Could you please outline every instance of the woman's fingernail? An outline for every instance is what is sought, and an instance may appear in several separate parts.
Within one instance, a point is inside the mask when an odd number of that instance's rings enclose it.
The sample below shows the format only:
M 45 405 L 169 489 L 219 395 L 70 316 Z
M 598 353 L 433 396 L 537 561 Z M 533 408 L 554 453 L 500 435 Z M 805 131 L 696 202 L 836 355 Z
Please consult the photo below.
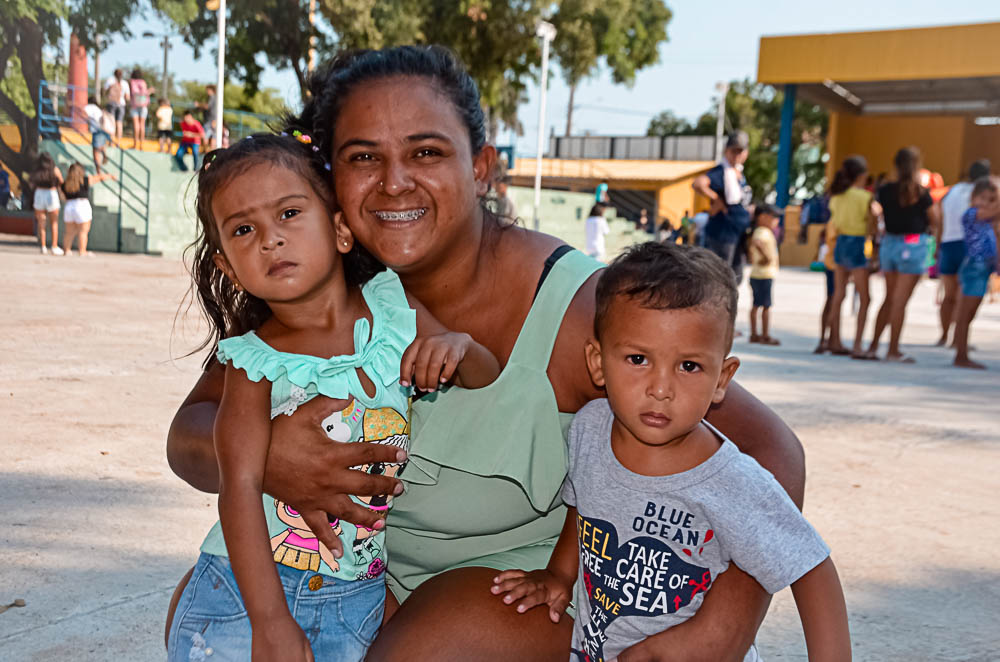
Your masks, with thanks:
M 410 385 L 408 381 L 404 380 L 400 380 L 400 382 L 401 386 L 405 387 L 409 387 Z
M 513 600 L 513 599 L 510 595 L 506 596 L 503 599 L 505 603 L 510 604 Z
M 385 528 L 385 521 L 381 519 L 379 519 L 374 523 L 372 528 L 375 530 L 381 530 Z
M 519 605 L 517 608 L 517 610 L 519 613 L 523 613 L 525 611 L 525 607 L 523 605 Z
M 404 490 L 404 487 L 402 483 L 397 483 L 393 491 L 394 496 L 398 496 L 402 494 Z
M 344 552 L 340 549 L 333 549 L 332 552 L 335 558 L 342 558 Z
M 408 453 L 404 450 L 401 449 L 397 451 L 396 457 L 397 463 L 402 463 L 406 461 L 408 457 Z
M 490 589 L 492 593 L 496 594 L 500 591 L 500 587 L 495 585 Z

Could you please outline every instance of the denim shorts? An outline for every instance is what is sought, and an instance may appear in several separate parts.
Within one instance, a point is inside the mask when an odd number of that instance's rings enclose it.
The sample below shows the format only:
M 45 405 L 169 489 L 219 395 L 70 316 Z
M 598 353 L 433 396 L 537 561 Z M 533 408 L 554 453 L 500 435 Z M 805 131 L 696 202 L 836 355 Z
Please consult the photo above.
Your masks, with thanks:
M 938 264 L 938 271 L 940 275 L 956 275 L 966 254 L 965 244 L 964 240 L 958 240 L 940 243 L 940 248 Z
M 772 304 L 772 293 L 773 279 L 764 279 L 750 278 L 749 280 L 752 293 L 752 306 L 757 307 L 770 308 Z
M 867 263 L 867 259 L 864 251 L 867 237 L 863 236 L 837 235 L 834 251 L 834 261 L 837 265 L 845 268 L 849 270 L 853 270 L 865 267 Z
M 290 612 L 307 636 L 317 661 L 360 662 L 376 635 L 383 617 L 385 594 L 384 578 L 356 581 L 345 581 L 276 564 Z M 168 638 L 168 662 L 251 662 L 251 626 L 228 558 L 202 553 L 179 600 Z
M 984 297 L 988 288 L 989 279 L 996 267 L 996 258 L 989 260 L 981 258 L 972 258 L 967 256 L 962 262 L 958 272 L 962 295 L 972 297 Z
M 898 272 L 903 274 L 918 275 L 925 273 L 929 247 L 930 237 L 926 234 L 900 235 L 896 234 L 886 234 L 882 241 L 880 251 L 880 259 L 882 271 L 887 272 Z

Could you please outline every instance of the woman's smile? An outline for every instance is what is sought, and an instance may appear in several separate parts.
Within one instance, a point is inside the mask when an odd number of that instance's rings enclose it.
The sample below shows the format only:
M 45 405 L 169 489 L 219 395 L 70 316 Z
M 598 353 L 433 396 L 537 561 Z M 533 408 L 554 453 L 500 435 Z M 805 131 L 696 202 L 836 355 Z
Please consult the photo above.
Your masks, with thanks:
M 383 222 L 397 222 L 408 223 L 418 220 L 424 216 L 427 211 L 427 207 L 420 207 L 403 210 L 377 210 L 373 212 L 376 218 Z

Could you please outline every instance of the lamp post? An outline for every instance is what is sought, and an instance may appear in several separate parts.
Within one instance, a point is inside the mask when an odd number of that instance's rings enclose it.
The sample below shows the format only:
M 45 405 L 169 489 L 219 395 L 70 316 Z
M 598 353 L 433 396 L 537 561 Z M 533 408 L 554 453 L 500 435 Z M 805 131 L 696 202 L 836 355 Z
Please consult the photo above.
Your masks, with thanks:
M 543 142 L 545 134 L 545 119 L 549 46 L 556 36 L 556 28 L 550 22 L 540 21 L 536 28 L 536 35 L 542 39 L 542 55 L 540 89 L 540 99 L 537 138 L 536 161 L 534 188 L 533 229 L 538 232 L 540 224 L 539 213 L 541 192 L 541 169 Z
M 160 96 L 169 99 L 168 76 L 168 52 L 170 48 L 169 38 L 169 34 L 154 34 L 153 32 L 145 31 L 142 36 L 146 38 L 162 37 L 163 57 L 163 62 L 162 79 L 160 91 Z
M 217 22 L 218 44 L 217 64 L 216 109 L 214 138 L 216 147 L 222 147 L 223 125 L 224 87 L 225 48 L 226 0 L 208 0 L 205 7 L 211 11 L 217 11 Z

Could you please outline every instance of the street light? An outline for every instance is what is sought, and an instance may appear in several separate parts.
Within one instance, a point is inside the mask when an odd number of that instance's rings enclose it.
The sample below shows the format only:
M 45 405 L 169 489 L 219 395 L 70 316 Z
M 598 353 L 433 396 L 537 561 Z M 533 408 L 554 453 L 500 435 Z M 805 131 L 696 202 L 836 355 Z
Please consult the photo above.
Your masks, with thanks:
M 541 192 L 541 168 L 543 141 L 545 133 L 545 118 L 549 48 L 550 43 L 554 40 L 557 31 L 554 25 L 545 21 L 540 21 L 536 28 L 536 36 L 542 39 L 542 61 L 541 65 L 540 98 L 537 137 L 536 162 L 534 188 L 533 229 L 538 232 L 540 224 L 539 213 Z
M 207 0 L 206 7 L 209 11 L 217 11 L 218 54 L 217 63 L 216 112 L 214 138 L 216 147 L 222 147 L 223 125 L 224 85 L 225 45 L 226 0 Z
M 160 89 L 160 96 L 163 98 L 169 98 L 168 77 L 168 52 L 170 48 L 169 38 L 169 34 L 156 34 L 147 30 L 142 36 L 145 38 L 153 38 L 162 37 L 163 55 L 162 85 Z

